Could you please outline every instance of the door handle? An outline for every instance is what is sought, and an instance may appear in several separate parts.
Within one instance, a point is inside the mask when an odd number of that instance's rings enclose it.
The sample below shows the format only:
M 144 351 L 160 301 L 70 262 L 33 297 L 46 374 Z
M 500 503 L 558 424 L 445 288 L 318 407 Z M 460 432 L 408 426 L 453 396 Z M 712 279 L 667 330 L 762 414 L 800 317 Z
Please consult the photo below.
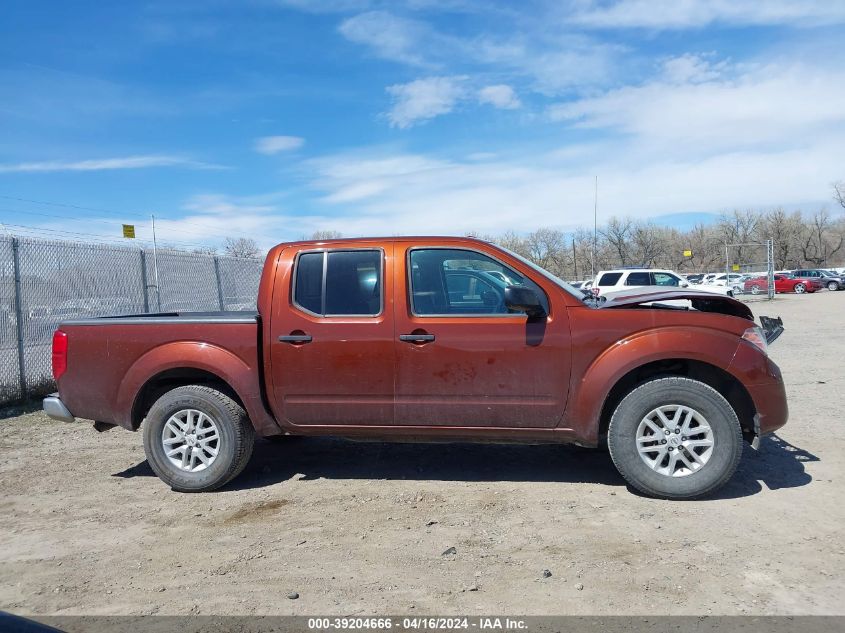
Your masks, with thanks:
M 284 342 L 296 344 L 297 343 L 301 344 L 308 343 L 312 341 L 312 336 L 305 334 L 293 334 L 280 336 L 278 338 L 279 342 Z
M 404 342 L 415 343 L 422 343 L 431 342 L 435 340 L 435 335 L 431 334 L 403 334 L 399 336 L 399 340 Z

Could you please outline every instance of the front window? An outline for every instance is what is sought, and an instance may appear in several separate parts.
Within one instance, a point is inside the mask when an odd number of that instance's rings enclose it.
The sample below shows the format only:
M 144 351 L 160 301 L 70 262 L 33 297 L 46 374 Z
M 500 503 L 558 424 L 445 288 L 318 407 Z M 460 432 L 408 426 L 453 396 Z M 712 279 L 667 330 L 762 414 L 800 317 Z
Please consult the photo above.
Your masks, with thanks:
M 417 316 L 474 315 L 494 315 L 523 314 L 509 311 L 504 302 L 504 290 L 508 285 L 525 286 L 534 290 L 548 312 L 548 302 L 541 288 L 529 279 L 494 259 L 476 251 L 440 248 L 421 248 L 411 250 L 409 256 L 410 297 L 412 312 Z
M 677 287 L 680 283 L 680 279 L 674 275 L 667 273 L 657 272 L 653 273 L 654 281 L 654 285 L 661 286 L 672 286 Z

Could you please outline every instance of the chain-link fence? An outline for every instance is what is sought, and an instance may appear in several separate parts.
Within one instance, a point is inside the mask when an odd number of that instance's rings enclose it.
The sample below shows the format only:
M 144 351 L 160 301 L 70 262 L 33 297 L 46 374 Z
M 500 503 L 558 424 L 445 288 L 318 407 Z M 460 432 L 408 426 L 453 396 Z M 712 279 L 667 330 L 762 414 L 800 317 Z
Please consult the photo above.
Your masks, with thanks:
M 773 273 L 774 269 L 773 242 L 769 240 L 764 243 L 725 244 L 725 272 L 729 280 L 728 285 L 732 287 L 735 295 L 745 294 L 762 296 L 771 299 L 774 295 Z
M 6 237 L 0 239 L 0 404 L 47 392 L 54 388 L 51 373 L 51 335 L 61 321 L 83 317 L 151 312 L 255 310 L 262 260 L 223 257 L 174 251 L 129 248 L 105 245 Z

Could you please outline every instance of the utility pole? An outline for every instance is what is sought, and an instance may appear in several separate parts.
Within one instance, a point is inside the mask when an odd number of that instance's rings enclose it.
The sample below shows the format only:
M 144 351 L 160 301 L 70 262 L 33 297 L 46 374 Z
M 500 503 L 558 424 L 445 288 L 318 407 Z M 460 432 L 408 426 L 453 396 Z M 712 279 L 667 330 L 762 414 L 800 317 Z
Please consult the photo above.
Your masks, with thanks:
M 153 243 L 153 255 L 154 273 L 157 304 L 157 311 L 161 312 L 160 292 L 159 279 L 157 265 L 157 246 L 155 226 L 155 218 L 153 213 L 151 216 Z
M 591 253 L 591 277 L 595 278 L 595 262 L 597 246 L 597 205 L 598 183 L 598 176 L 595 177 L 594 202 L 594 226 L 593 243 Z

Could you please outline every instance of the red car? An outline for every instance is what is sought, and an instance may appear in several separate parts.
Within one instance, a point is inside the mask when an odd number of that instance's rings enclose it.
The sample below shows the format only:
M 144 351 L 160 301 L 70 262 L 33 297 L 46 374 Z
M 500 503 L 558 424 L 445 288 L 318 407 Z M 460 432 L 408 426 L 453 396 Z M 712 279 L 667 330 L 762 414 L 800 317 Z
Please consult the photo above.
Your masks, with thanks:
M 782 293 L 794 292 L 799 294 L 806 293 L 813 293 L 822 288 L 822 284 L 813 279 L 806 279 L 784 274 L 774 274 L 775 293 Z M 744 286 L 745 291 L 755 295 L 768 290 L 768 281 L 765 275 L 757 278 L 753 278 L 745 281 Z

